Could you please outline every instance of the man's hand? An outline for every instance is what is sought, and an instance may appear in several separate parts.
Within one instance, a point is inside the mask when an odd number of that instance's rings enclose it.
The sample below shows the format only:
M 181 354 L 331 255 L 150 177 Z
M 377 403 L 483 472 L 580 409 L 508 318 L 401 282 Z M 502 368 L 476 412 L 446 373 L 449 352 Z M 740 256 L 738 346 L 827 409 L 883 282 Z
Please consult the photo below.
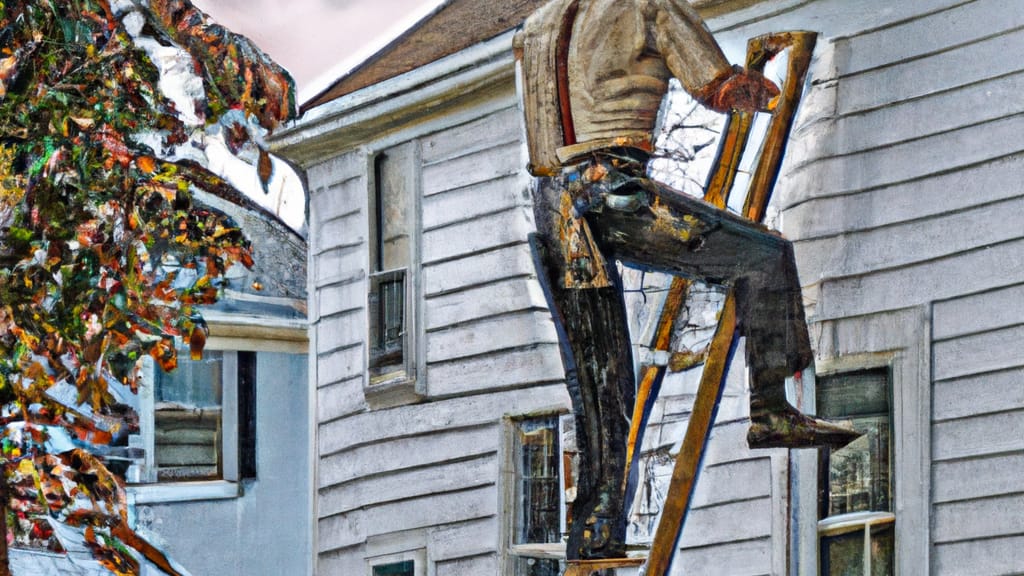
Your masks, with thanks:
M 731 74 L 716 82 L 705 89 L 710 93 L 705 102 L 710 108 L 723 112 L 733 110 L 747 112 L 768 111 L 773 107 L 775 98 L 779 95 L 780 91 L 774 82 L 766 78 L 759 72 L 735 67 Z

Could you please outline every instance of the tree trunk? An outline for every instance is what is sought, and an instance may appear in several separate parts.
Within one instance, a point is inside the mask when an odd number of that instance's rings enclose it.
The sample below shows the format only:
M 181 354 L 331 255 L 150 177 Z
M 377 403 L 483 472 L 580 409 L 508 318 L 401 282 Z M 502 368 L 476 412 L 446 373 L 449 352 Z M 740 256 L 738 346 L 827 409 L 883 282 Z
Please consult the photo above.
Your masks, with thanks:
M 7 513 L 9 505 L 8 488 L 5 482 L 0 483 L 0 576 L 10 576 L 10 569 L 7 538 L 8 531 L 7 520 Z

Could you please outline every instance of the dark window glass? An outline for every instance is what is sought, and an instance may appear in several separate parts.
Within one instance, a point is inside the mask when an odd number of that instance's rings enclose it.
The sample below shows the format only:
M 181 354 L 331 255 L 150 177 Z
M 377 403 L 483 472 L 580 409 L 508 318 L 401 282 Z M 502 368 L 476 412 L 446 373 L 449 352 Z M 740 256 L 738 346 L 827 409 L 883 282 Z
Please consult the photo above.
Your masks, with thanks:
M 891 388 L 888 370 L 871 370 L 818 378 L 816 398 L 819 416 L 852 426 L 864 435 L 840 449 L 822 450 L 819 481 L 820 503 L 819 516 L 825 520 L 821 525 L 821 575 L 854 575 L 862 576 L 869 562 L 871 575 L 888 575 L 893 573 L 895 547 L 892 510 L 893 479 L 892 475 Z M 851 515 L 841 519 L 845 527 L 837 528 L 832 519 L 841 515 Z
M 822 483 L 826 497 L 822 499 L 821 518 L 853 512 L 874 511 L 891 511 L 891 463 L 890 390 L 887 370 L 849 373 L 820 378 L 817 385 L 818 416 L 850 425 L 864 435 L 842 448 L 823 453 L 825 459 L 822 471 L 827 471 L 827 477 Z
M 414 576 L 414 569 L 415 565 L 413 560 L 408 560 L 402 562 L 373 566 L 373 576 Z
M 371 291 L 369 296 L 370 330 L 370 376 L 386 376 L 392 373 L 404 371 L 405 365 L 405 331 L 406 275 L 403 269 L 373 274 L 371 278 Z
M 559 418 L 555 416 L 518 421 L 516 427 L 515 452 L 517 456 L 516 513 L 513 544 L 560 542 L 561 536 L 561 498 L 559 428 Z
M 257 352 L 245 351 L 237 352 L 238 388 L 239 452 L 239 473 L 241 478 L 255 478 L 257 474 L 256 444 L 257 440 L 257 407 L 256 403 L 257 393 Z

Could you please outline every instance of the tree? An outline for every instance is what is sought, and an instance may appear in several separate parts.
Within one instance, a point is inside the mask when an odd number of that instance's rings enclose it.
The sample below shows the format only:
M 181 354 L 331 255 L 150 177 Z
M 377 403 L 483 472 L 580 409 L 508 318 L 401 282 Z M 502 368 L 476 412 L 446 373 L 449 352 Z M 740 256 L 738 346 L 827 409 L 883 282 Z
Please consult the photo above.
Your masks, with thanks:
M 0 575 L 7 574 L 7 539 L 38 546 L 53 545 L 54 520 L 81 532 L 97 560 L 119 575 L 139 572 L 139 554 L 170 573 L 176 573 L 166 559 L 127 528 L 122 482 L 108 471 L 98 453 L 139 425 L 136 417 L 117 403 L 112 389 L 124 386 L 136 392 L 139 361 L 148 354 L 166 371 L 176 367 L 175 337 L 191 342 L 193 354 L 201 354 L 206 329 L 197 306 L 214 302 L 226 282 L 224 271 L 235 263 L 252 266 L 252 248 L 230 217 L 193 202 L 193 190 L 202 189 L 248 207 L 248 198 L 188 156 L 205 130 L 223 130 L 231 151 L 254 150 L 263 182 L 270 178 L 271 161 L 259 144 L 260 134 L 292 116 L 294 105 L 291 78 L 246 39 L 212 23 L 186 0 L 0 0 L 0 390 L 3 478 L 0 525 Z M 182 48 L 202 82 L 202 104 L 189 111 L 160 91 L 161 71 L 147 52 L 163 47 Z

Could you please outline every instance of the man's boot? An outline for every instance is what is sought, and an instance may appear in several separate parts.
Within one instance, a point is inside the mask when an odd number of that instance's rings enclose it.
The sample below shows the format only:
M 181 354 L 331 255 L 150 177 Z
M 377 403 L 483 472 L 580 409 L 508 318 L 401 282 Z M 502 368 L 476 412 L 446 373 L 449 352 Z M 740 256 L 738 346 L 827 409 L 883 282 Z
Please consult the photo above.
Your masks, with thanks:
M 741 334 L 746 337 L 746 358 L 751 377 L 750 424 L 747 444 L 752 448 L 805 448 L 823 446 L 839 448 L 861 436 L 853 429 L 804 415 L 789 403 L 785 395 L 785 379 L 808 366 L 813 358 L 793 259 L 790 252 L 783 257 L 775 274 L 752 275 L 739 279 L 735 286 Z
M 847 427 L 805 415 L 790 404 L 785 397 L 784 377 L 772 378 L 759 377 L 755 375 L 751 384 L 750 415 L 751 422 L 747 437 L 749 448 L 805 448 L 825 446 L 839 449 L 862 435 L 858 432 Z

